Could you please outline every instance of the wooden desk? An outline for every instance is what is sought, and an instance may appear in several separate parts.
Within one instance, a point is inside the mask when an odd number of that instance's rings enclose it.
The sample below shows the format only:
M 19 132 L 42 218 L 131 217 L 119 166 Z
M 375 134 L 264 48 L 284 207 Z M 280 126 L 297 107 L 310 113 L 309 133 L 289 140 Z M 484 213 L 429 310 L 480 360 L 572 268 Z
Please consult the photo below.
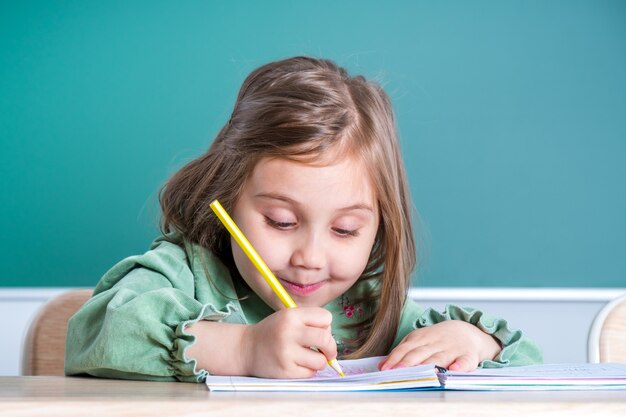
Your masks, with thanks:
M 146 415 L 150 416 L 173 415 L 177 416 L 196 415 L 249 417 L 312 416 L 352 417 L 371 416 L 381 417 L 420 416 L 436 417 L 455 416 L 505 417 L 516 416 L 532 417 L 549 416 L 626 416 L 626 391 L 566 392 L 470 392 L 440 391 L 369 393 L 210 393 L 203 384 L 146 382 L 67 377 L 0 377 L 0 415 L 30 416 L 35 415 L 58 416 L 104 416 L 108 417 Z

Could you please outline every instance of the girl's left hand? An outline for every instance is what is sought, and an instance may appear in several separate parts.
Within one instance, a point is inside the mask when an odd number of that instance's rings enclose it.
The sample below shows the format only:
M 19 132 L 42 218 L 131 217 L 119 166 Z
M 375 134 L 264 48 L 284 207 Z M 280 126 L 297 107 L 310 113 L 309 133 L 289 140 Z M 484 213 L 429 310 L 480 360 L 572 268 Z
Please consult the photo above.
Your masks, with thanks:
M 456 371 L 470 371 L 476 369 L 481 361 L 495 358 L 501 350 L 499 343 L 493 337 L 471 324 L 457 320 L 449 320 L 426 327 L 414 330 L 406 336 L 393 350 L 388 357 L 379 364 L 379 370 L 385 370 L 395 368 L 413 366 L 428 363 L 432 363 Z

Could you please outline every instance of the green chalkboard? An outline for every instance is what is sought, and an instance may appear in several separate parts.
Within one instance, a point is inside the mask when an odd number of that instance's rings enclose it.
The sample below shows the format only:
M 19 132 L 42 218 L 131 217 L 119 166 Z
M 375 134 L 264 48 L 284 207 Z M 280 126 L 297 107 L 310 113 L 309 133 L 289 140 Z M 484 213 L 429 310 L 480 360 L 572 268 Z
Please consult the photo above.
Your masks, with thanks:
M 158 232 L 159 209 L 156 198 L 159 188 L 176 169 L 205 150 L 230 113 L 240 83 L 253 68 L 274 59 L 303 54 L 326 57 L 384 84 L 394 103 L 415 206 L 420 213 L 421 265 L 414 283 L 426 286 L 626 287 L 626 2 L 622 1 L 309 1 L 80 1 L 21 1 L 0 3 L 0 227 L 1 287 L 93 286 L 106 270 L 123 257 L 143 252 Z

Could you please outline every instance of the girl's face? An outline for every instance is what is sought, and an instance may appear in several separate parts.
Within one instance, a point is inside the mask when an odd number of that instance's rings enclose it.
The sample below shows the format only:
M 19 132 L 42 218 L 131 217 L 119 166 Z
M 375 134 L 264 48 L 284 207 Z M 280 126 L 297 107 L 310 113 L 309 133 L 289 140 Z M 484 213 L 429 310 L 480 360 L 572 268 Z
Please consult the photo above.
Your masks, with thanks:
M 233 218 L 246 236 L 298 306 L 324 306 L 350 288 L 361 275 L 367 264 L 374 242 L 379 223 L 378 209 L 373 189 L 370 183 L 368 173 L 360 163 L 348 158 L 326 166 L 313 165 L 279 158 L 263 158 L 256 166 L 233 210 Z M 284 308 L 281 302 L 235 241 L 231 238 L 234 258 L 237 268 L 246 282 L 265 302 L 276 310 Z

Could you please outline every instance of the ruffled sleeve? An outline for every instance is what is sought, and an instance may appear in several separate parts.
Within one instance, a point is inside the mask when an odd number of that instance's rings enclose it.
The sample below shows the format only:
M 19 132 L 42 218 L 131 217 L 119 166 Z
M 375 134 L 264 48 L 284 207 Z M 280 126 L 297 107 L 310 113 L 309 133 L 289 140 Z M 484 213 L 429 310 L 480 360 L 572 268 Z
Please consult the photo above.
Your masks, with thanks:
M 186 357 L 185 352 L 195 341 L 195 337 L 185 331 L 186 327 L 200 320 L 227 320 L 234 310 L 233 304 L 223 304 L 210 299 L 200 300 L 195 299 L 197 279 L 191 271 L 183 247 L 170 243 L 163 243 L 156 248 L 143 255 L 128 258 L 117 264 L 103 277 L 94 291 L 94 296 L 69 320 L 66 348 L 65 371 L 67 375 L 86 374 L 103 377 L 127 379 L 201 381 L 205 379 L 208 371 L 196 368 L 196 361 Z
M 543 362 L 541 351 L 538 346 L 518 329 L 511 329 L 506 320 L 494 317 L 480 310 L 448 304 L 442 312 L 429 308 L 422 311 L 413 301 L 408 300 L 405 306 L 394 346 L 398 344 L 404 336 L 413 330 L 429 326 L 448 320 L 460 320 L 474 325 L 484 332 L 493 336 L 500 342 L 502 348 L 500 353 L 492 360 L 485 360 L 480 363 L 478 367 L 490 368 L 536 364 Z

